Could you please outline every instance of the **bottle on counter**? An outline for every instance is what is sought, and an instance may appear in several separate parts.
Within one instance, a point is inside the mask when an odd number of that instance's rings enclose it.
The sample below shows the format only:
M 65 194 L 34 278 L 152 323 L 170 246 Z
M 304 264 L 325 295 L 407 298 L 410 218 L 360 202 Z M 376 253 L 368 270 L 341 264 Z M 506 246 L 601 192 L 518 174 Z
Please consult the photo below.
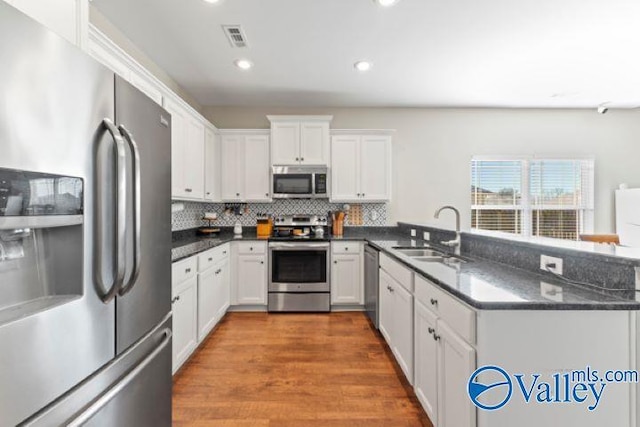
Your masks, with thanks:
M 238 236 L 242 236 L 242 232 L 243 232 L 241 223 L 239 222 L 241 221 L 236 221 L 235 225 L 234 226 L 234 235 L 238 237 Z

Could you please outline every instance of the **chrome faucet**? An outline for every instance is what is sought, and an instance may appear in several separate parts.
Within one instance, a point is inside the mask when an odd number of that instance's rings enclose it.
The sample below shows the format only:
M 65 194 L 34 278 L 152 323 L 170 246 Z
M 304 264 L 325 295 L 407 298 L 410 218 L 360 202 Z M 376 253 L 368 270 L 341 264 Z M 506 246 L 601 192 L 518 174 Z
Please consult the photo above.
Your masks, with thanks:
M 440 214 L 443 210 L 448 209 L 452 210 L 456 216 L 456 236 L 454 240 L 442 241 L 441 244 L 454 248 L 455 255 L 460 255 L 461 238 L 460 235 L 460 213 L 458 209 L 452 206 L 448 205 L 440 208 L 436 211 L 434 216 L 437 220 Z

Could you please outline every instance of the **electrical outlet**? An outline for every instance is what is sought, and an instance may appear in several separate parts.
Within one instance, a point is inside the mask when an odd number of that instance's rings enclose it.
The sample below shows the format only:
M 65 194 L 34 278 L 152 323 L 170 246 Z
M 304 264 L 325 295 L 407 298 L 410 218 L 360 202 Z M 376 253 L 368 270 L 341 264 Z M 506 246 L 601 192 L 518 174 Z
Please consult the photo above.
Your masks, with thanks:
M 416 237 L 417 233 L 416 235 L 416 229 L 411 229 L 411 237 Z
M 550 271 L 560 275 L 564 274 L 563 273 L 563 262 L 562 258 L 558 258 L 544 255 L 540 255 L 540 269 L 546 271 Z M 548 264 L 555 264 L 555 266 L 547 268 Z
M 425 240 L 429 241 L 430 239 L 430 233 L 425 231 L 424 233 L 423 231 L 423 240 Z

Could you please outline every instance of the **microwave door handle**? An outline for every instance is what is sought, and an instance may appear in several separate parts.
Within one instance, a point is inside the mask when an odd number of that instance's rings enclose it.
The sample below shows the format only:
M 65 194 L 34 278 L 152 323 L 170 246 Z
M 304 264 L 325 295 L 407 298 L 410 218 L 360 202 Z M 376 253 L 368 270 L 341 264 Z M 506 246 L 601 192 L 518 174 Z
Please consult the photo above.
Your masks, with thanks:
M 112 137 L 114 144 L 116 188 L 115 189 L 115 207 L 116 211 L 115 220 L 115 248 L 116 252 L 113 269 L 113 282 L 110 286 L 104 283 L 104 278 L 103 253 L 105 245 L 102 239 L 103 235 L 99 234 L 96 240 L 97 248 L 97 263 L 96 280 L 104 292 L 100 299 L 106 304 L 112 300 L 124 282 L 126 271 L 126 262 L 125 258 L 126 250 L 126 192 L 127 186 L 126 157 L 125 147 L 121 134 L 109 118 L 104 118 L 103 124 Z M 103 195 L 98 191 L 98 211 L 100 215 L 104 208 L 103 204 L 105 203 Z M 98 178 L 97 186 L 100 188 L 105 185 Z M 101 164 L 99 158 L 97 164 Z
M 132 169 L 132 175 L 134 180 L 133 185 L 134 214 L 133 217 L 133 270 L 130 278 L 126 285 L 121 288 L 119 294 L 124 295 L 133 289 L 140 273 L 141 261 L 141 177 L 139 149 L 131 133 L 121 124 L 118 128 L 129 146 L 133 156 Z

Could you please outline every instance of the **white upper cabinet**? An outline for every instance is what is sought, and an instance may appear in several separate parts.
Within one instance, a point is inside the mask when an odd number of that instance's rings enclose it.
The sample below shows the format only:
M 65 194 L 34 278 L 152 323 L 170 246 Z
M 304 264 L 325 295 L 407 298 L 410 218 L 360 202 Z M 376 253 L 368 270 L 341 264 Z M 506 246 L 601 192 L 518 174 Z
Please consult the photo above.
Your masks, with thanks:
M 311 165 L 328 165 L 330 158 L 330 123 L 333 116 L 267 116 L 271 123 L 271 163 L 275 165 L 296 165 L 300 164 Z
M 268 132 L 258 131 L 227 130 L 221 132 L 221 200 L 226 201 L 243 201 L 266 202 L 271 201 L 270 191 L 269 140 Z
M 177 199 L 204 200 L 205 130 L 204 124 L 190 114 L 186 108 L 173 99 L 165 98 L 164 108 L 171 114 L 172 120 L 172 198 Z
M 220 187 L 220 157 L 219 138 L 213 129 L 207 126 L 205 129 L 205 184 L 205 189 L 204 199 L 213 202 L 221 200 Z
M 366 133 L 366 131 L 355 132 L 335 133 L 331 140 L 332 164 L 331 177 L 332 181 L 331 192 L 331 200 L 337 202 L 347 201 L 364 202 L 389 201 L 391 191 L 391 135 L 387 132 Z
M 88 0 L 3 0 L 7 3 L 29 16 L 75 45 L 82 48 L 86 46 L 89 18 L 88 10 L 89 10 Z

